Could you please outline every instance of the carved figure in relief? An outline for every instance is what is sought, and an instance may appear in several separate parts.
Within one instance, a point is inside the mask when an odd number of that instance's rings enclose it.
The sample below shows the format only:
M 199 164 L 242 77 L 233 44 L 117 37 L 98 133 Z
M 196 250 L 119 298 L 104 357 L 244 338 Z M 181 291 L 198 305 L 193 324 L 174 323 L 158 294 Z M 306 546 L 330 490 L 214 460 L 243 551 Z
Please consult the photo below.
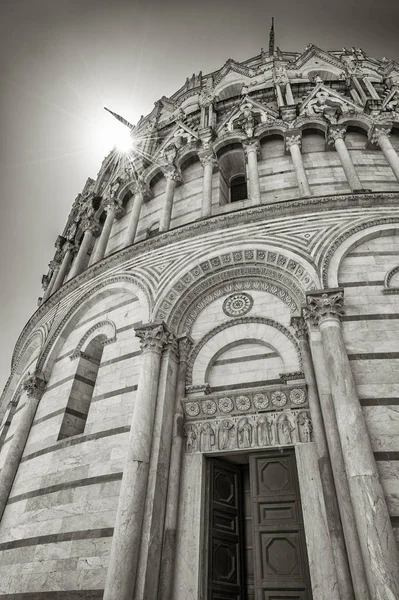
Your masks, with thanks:
M 219 426 L 219 440 L 218 438 L 219 446 L 219 450 L 223 450 L 228 448 L 229 444 L 229 439 L 231 430 L 233 427 L 233 422 L 229 420 L 226 419 L 222 421 L 221 422 Z
M 261 416 L 258 420 L 257 427 L 258 445 L 263 446 L 267 446 L 272 444 L 272 425 L 269 420 L 266 416 Z
M 280 439 L 280 443 L 285 444 L 292 444 L 293 440 L 292 439 L 292 433 L 295 429 L 295 428 L 291 423 L 291 422 L 287 416 L 288 415 L 284 415 L 284 416 L 280 421 L 279 426 L 280 424 L 280 432 L 281 434 Z
M 311 420 L 308 412 L 304 412 L 300 414 L 299 419 L 299 423 L 301 427 L 301 441 L 305 442 L 306 443 L 311 442 L 311 437 L 312 429 L 313 429 Z
M 322 116 L 332 123 L 336 123 L 340 112 L 348 112 L 348 108 L 344 103 L 339 101 L 338 99 L 329 97 L 328 93 L 322 90 L 316 94 L 316 95 L 308 104 L 304 112 L 308 116 Z
M 191 424 L 187 424 L 185 427 L 185 431 L 187 439 L 186 444 L 187 453 L 188 452 L 195 452 L 197 449 L 197 434 L 195 426 Z
M 239 124 L 246 134 L 248 138 L 254 137 L 253 136 L 255 124 L 255 120 L 252 111 L 252 107 L 249 103 L 243 105 L 241 109 L 242 116 L 239 120 Z
M 201 451 L 205 452 L 210 451 L 215 444 L 215 433 L 213 428 L 210 423 L 206 423 L 202 426 L 201 435 Z
M 240 421 L 238 429 L 238 443 L 239 447 L 246 448 L 251 447 L 252 441 L 252 426 L 249 422 L 247 418 Z

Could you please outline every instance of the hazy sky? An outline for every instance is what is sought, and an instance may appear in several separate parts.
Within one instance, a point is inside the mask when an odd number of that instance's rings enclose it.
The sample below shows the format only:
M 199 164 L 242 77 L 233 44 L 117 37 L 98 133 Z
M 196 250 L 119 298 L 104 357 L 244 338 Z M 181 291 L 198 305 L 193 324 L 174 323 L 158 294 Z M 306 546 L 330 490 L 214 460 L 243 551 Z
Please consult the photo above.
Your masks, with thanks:
M 399 2 L 395 0 L 284 0 L 203 1 L 185 0 L 0 0 L 0 193 L 1 205 L 0 270 L 1 274 L 0 303 L 1 348 L 0 355 L 0 393 L 9 374 L 11 355 L 20 330 L 36 309 L 38 296 L 42 295 L 40 280 L 53 256 L 55 239 L 62 231 L 73 200 L 81 190 L 88 176 L 96 176 L 108 147 L 104 133 L 109 129 L 111 116 L 103 111 L 104 105 L 123 115 L 134 124 L 142 114 L 150 112 L 156 100 L 177 90 L 193 72 L 207 72 L 220 68 L 229 57 L 242 60 L 258 54 L 262 46 L 267 49 L 271 15 L 275 17 L 276 42 L 282 49 L 299 51 L 311 42 L 325 49 L 358 46 L 374 57 L 388 56 L 399 61 L 398 25 L 399 21 Z

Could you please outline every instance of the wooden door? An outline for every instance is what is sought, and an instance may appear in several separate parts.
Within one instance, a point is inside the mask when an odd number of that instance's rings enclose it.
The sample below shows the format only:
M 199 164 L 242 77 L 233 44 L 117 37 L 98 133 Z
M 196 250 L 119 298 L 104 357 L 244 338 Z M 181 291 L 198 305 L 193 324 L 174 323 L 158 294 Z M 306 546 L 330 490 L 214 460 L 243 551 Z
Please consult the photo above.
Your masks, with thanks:
M 255 564 L 255 578 L 256 600 L 308 600 L 312 598 L 301 507 L 294 450 L 284 450 L 284 451 L 254 454 L 249 456 L 252 505 L 252 515 Z
M 243 552 L 241 515 L 242 509 L 240 471 L 239 466 L 218 459 L 208 459 L 208 492 L 209 496 L 208 509 L 208 565 L 207 574 L 208 600 L 245 600 L 244 591 L 242 551 Z

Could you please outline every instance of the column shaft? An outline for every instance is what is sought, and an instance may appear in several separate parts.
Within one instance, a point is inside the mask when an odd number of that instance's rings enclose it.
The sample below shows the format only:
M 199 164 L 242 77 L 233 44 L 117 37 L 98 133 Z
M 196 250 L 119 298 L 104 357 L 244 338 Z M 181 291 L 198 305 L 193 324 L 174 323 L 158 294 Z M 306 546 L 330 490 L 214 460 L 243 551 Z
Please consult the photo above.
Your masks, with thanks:
M 291 106 L 295 104 L 294 97 L 293 99 L 292 89 L 290 84 L 289 81 L 286 85 L 286 89 L 285 89 L 287 105 Z
M 337 152 L 347 180 L 350 187 L 352 191 L 358 191 L 363 189 L 363 186 L 358 175 L 349 152 L 347 148 L 344 140 L 341 136 L 335 139 L 334 145 Z
M 282 93 L 281 88 L 279 84 L 276 84 L 275 86 L 277 98 L 277 104 L 279 108 L 285 105 Z
M 300 345 L 303 368 L 308 390 L 308 398 L 313 427 L 313 434 L 317 450 L 319 468 L 325 502 L 325 507 L 333 554 L 339 590 L 342 599 L 349 600 L 355 598 L 353 589 L 345 543 L 333 477 L 323 420 L 310 351 L 309 343 L 305 334 L 300 337 Z M 363 600 L 368 596 L 362 596 Z
M 135 586 L 143 519 L 146 497 L 152 436 L 160 370 L 162 349 L 166 339 L 166 333 L 163 325 L 149 327 L 147 326 L 136 330 L 136 334 L 141 338 L 143 351 L 140 378 L 132 418 L 130 434 L 117 511 L 103 600 L 132 600 Z
M 183 444 L 183 423 L 184 419 L 181 401 L 185 394 L 185 390 L 187 366 L 188 352 L 191 346 L 191 341 L 186 337 L 179 340 L 179 350 L 180 358 L 177 379 L 176 398 L 171 451 L 166 511 L 164 529 L 159 587 L 159 600 L 168 600 L 172 597 L 173 587 L 173 577 L 176 539 L 177 521 L 179 500 L 180 478 Z
M 299 144 L 291 143 L 289 146 L 289 148 L 294 166 L 297 182 L 299 190 L 301 196 L 310 196 L 311 192 L 306 173 L 303 163 L 302 155 Z
M 250 196 L 252 204 L 260 204 L 261 200 L 258 169 L 257 159 L 257 155 L 258 143 L 250 143 L 246 146 L 247 162 L 248 166 L 249 188 Z
M 167 180 L 165 194 L 164 205 L 160 223 L 159 231 L 164 232 L 168 231 L 170 227 L 171 218 L 173 206 L 174 193 L 176 185 L 176 181 L 174 177 L 167 176 Z
M 68 276 L 68 280 L 69 280 L 80 274 L 86 266 L 87 258 L 87 254 L 92 244 L 93 238 L 93 232 L 88 228 L 84 233 L 84 235 L 75 260 L 72 265 L 71 269 Z
M 55 266 L 54 267 L 53 272 L 48 286 L 43 296 L 43 302 L 47 300 L 48 296 L 49 298 L 53 292 L 53 289 L 60 269 L 60 265 L 59 264 Z
M 25 405 L 21 412 L 15 432 L 10 442 L 5 462 L 3 467 L 0 472 L 0 520 L 3 515 L 7 502 L 20 462 L 26 443 L 37 408 L 38 404 L 45 387 L 45 380 L 34 375 L 30 377 L 24 385 L 25 391 L 24 396 L 20 400 L 20 404 L 25 401 Z
M 53 286 L 51 290 L 50 294 L 54 293 L 62 286 L 68 271 L 72 257 L 72 249 L 67 249 L 64 255 L 61 266 L 58 271 L 58 273 Z
M 93 264 L 103 259 L 104 258 L 111 231 L 112 227 L 115 217 L 115 209 L 112 207 L 108 207 L 106 219 L 104 223 L 102 231 L 90 261 L 90 264 Z
M 399 157 L 388 136 L 389 135 L 380 135 L 378 139 L 378 143 L 397 180 L 399 181 Z
M 134 197 L 133 205 L 130 216 L 129 221 L 128 227 L 126 233 L 125 242 L 125 246 L 128 246 L 134 243 L 137 231 L 142 206 L 144 198 L 143 192 L 137 191 Z
M 310 331 L 310 338 L 311 353 L 316 377 L 324 425 L 331 463 L 339 509 L 344 534 L 354 591 L 356 600 L 369 600 L 369 595 L 364 565 L 353 510 L 338 431 L 324 354 L 319 331 Z
M 212 206 L 212 185 L 213 165 L 213 161 L 208 161 L 203 164 L 203 191 L 201 212 L 201 216 L 205 218 L 211 216 Z

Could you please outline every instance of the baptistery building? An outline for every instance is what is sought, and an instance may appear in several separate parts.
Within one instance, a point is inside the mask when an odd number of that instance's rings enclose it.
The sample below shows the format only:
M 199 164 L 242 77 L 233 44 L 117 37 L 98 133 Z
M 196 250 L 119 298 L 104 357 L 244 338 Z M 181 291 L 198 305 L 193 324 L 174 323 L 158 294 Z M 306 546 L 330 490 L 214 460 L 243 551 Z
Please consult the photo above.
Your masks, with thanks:
M 63 231 L 55 241 L 55 253 L 42 280 L 44 294 L 15 345 L 10 376 L 1 399 L 0 466 L 0 600 L 398 600 L 399 585 L 399 64 L 387 58 L 375 59 L 356 48 L 326 51 L 311 44 L 299 53 L 275 49 L 272 36 L 268 50 L 241 62 L 230 59 L 213 73 L 192 75 L 173 96 L 163 98 L 134 126 L 115 113 L 128 130 L 132 147 L 124 152 L 113 149 L 74 201 Z

